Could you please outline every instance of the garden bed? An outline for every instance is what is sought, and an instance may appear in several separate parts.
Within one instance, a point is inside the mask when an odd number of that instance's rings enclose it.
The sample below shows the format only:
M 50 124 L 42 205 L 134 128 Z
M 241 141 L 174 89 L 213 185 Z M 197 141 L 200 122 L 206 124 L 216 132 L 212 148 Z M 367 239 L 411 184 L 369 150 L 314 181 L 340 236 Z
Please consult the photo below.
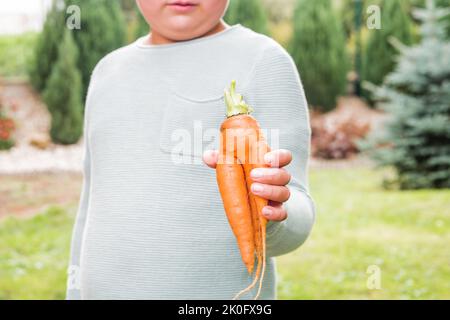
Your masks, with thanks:
M 0 101 L 2 101 L 6 114 L 14 120 L 16 124 L 16 128 L 13 136 L 15 145 L 10 151 L 0 151 L 0 174 L 11 174 L 45 172 L 56 172 L 61 171 L 80 172 L 82 160 L 82 146 L 81 141 L 77 144 L 69 146 L 56 145 L 51 143 L 49 136 L 50 116 L 45 105 L 42 102 L 39 96 L 35 92 L 26 82 L 18 81 L 4 80 L 0 82 Z

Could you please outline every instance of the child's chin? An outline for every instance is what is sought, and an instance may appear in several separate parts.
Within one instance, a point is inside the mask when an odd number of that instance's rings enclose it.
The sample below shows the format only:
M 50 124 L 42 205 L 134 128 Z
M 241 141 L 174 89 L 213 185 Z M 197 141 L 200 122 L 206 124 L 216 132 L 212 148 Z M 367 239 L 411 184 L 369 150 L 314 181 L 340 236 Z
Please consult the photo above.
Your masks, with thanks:
M 179 32 L 183 31 L 184 33 L 188 33 L 192 30 L 194 30 L 198 28 L 200 23 L 198 19 L 196 19 L 192 16 L 186 15 L 175 15 L 177 16 L 172 16 L 167 22 L 171 29 L 177 32 Z
M 208 29 L 206 32 L 202 32 L 201 29 L 196 28 L 196 26 L 190 23 L 178 23 L 173 25 L 172 26 L 170 32 L 170 37 L 172 40 L 179 41 L 184 41 L 196 38 L 201 36 L 208 31 Z

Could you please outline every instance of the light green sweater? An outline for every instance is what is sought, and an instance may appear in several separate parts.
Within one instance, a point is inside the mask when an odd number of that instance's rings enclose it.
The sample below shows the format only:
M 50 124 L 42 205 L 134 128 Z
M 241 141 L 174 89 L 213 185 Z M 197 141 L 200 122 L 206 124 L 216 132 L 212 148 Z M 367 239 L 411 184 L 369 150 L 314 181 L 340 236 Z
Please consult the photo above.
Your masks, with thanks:
M 255 110 L 253 114 L 267 134 L 271 147 L 292 150 L 294 161 L 286 168 L 293 176 L 289 186 L 292 195 L 285 205 L 289 216 L 284 222 L 269 222 L 267 237 L 267 269 L 263 284 L 262 299 L 276 299 L 276 269 L 274 257 L 297 249 L 308 237 L 314 221 L 314 205 L 308 193 L 307 178 L 307 160 L 309 155 L 310 131 L 307 105 L 298 73 L 291 58 L 280 45 L 268 37 L 255 33 L 239 24 L 211 36 L 168 45 L 144 45 L 141 39 L 106 56 L 96 67 L 93 73 L 86 103 L 84 181 L 72 243 L 67 299 L 229 299 L 251 282 L 223 209 L 214 171 L 200 161 L 203 150 L 217 148 L 218 140 L 214 136 L 225 116 L 223 91 L 233 79 L 237 80 L 237 89 Z M 252 298 L 256 291 L 252 291 L 243 298 Z

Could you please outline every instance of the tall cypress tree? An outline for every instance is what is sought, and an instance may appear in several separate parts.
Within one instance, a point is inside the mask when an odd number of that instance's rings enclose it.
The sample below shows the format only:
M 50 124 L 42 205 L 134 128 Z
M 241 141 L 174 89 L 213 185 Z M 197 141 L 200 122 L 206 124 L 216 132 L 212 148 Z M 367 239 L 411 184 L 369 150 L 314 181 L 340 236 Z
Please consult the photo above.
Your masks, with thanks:
M 29 72 L 30 80 L 33 86 L 37 91 L 42 92 L 51 73 L 54 62 L 58 59 L 58 47 L 63 37 L 64 29 L 64 16 L 63 5 L 61 5 L 61 1 L 53 1 L 52 6 L 46 17 L 45 23 L 42 31 L 38 38 L 34 51 L 33 58 L 31 62 Z
M 81 94 L 82 90 L 81 75 L 77 67 L 78 51 L 70 30 L 65 29 L 63 40 L 59 47 L 58 58 L 53 68 L 43 93 L 43 98 L 52 116 L 50 135 L 52 139 L 55 143 L 68 144 L 72 144 L 77 142 L 82 134 L 83 116 L 82 98 Z
M 339 13 L 343 24 L 343 28 L 345 32 L 347 38 L 351 38 L 354 32 L 355 24 L 355 0 L 341 0 L 340 2 Z M 362 13 L 366 13 L 368 5 L 378 5 L 380 0 L 362 0 Z
M 73 30 L 75 41 L 79 50 L 78 68 L 81 70 L 83 89 L 83 96 L 86 94 L 90 79 L 91 74 L 98 61 L 108 53 L 120 47 L 126 43 L 126 27 L 125 18 L 121 9 L 119 0 L 66 0 L 66 5 L 78 5 L 81 10 L 81 29 L 77 30 Z
M 341 22 L 335 13 L 329 0 L 298 0 L 294 15 L 294 33 L 289 46 L 289 50 L 301 74 L 307 97 L 310 105 L 326 111 L 335 107 L 336 98 L 340 95 L 345 93 L 346 83 L 346 76 L 349 69 L 350 63 L 348 55 L 346 51 L 345 38 Z
M 267 17 L 265 13 L 264 8 L 260 0 L 230 0 L 230 3 L 224 19 L 228 23 L 232 25 L 238 23 L 243 25 L 259 33 L 268 34 Z
M 127 29 L 127 22 L 125 14 L 121 4 L 121 0 L 103 0 L 106 1 L 104 5 L 110 15 L 110 23 L 109 21 L 110 26 L 113 30 L 115 32 L 115 36 L 110 39 L 111 43 L 115 47 L 114 49 L 124 45 L 126 43 Z
M 363 60 L 362 80 L 370 82 L 376 85 L 380 85 L 387 74 L 388 74 L 394 69 L 396 57 L 398 53 L 389 43 L 389 38 L 394 37 L 407 45 L 412 44 L 412 23 L 409 14 L 409 5 L 408 1 L 402 0 L 382 0 L 380 4 L 381 6 L 381 29 L 377 29 L 369 30 L 369 37 L 366 45 L 364 49 Z
M 365 147 L 369 149 L 374 159 L 382 166 L 389 166 L 395 168 L 397 175 L 393 182 L 403 189 L 434 188 L 450 188 L 450 65 L 448 61 L 450 54 L 450 43 L 446 37 L 445 27 L 439 22 L 439 17 L 444 17 L 446 10 L 435 8 L 433 0 L 428 0 L 426 9 L 415 10 L 416 19 L 423 21 L 421 28 L 422 41 L 417 45 L 409 47 L 396 43 L 400 51 L 399 63 L 393 72 L 387 76 L 385 83 L 382 87 L 372 87 L 376 97 L 384 102 L 381 106 L 390 116 L 384 133 L 374 133 L 368 140 Z

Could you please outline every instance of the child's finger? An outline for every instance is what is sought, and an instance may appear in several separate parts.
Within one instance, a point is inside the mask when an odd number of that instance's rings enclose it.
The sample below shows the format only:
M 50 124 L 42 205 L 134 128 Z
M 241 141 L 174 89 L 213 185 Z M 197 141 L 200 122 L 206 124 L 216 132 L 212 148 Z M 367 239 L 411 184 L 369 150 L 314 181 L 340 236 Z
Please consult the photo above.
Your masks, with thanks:
M 288 184 L 292 176 L 284 169 L 276 168 L 256 168 L 251 171 L 251 178 L 256 182 L 273 185 L 284 186 Z
M 290 192 L 288 188 L 284 186 L 276 186 L 258 183 L 254 183 L 251 185 L 251 189 L 252 193 L 265 199 L 283 203 L 284 202 L 288 200 L 290 196 Z
M 203 153 L 203 160 L 205 164 L 211 168 L 215 169 L 217 164 L 218 158 L 218 151 L 214 150 L 208 150 Z
M 281 206 L 265 206 L 262 210 L 262 212 L 265 218 L 272 221 L 282 221 L 286 219 L 287 217 L 287 212 L 284 207 L 280 205 Z
M 281 168 L 289 164 L 292 160 L 292 153 L 288 150 L 282 149 L 278 149 L 280 150 L 275 150 L 267 153 L 264 157 L 264 162 L 265 160 L 266 164 L 271 166 L 272 167 Z

